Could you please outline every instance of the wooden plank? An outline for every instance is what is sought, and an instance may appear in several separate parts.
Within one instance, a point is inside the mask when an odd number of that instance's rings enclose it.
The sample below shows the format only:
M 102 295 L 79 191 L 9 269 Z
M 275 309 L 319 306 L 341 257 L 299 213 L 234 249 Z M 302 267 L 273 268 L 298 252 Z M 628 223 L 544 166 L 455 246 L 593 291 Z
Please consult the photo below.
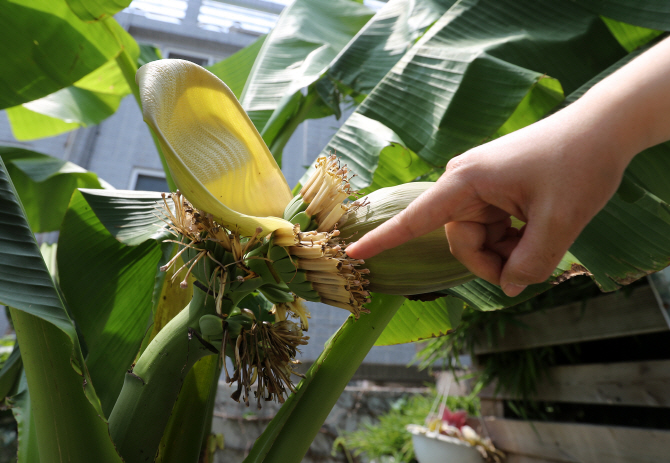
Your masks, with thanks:
M 625 362 L 616 363 L 575 365 L 554 367 L 549 370 L 547 379 L 541 381 L 538 385 L 538 392 L 534 399 L 544 401 L 569 402 L 599 404 L 670 407 L 670 360 L 653 361 Z M 494 394 L 494 385 L 481 390 L 480 397 L 484 399 L 513 399 L 518 397 L 503 393 Z
M 497 448 L 507 453 L 565 463 L 657 463 L 670 461 L 670 431 L 567 423 L 533 422 L 490 418 L 485 420 L 487 431 Z
M 491 346 L 485 344 L 486 334 L 480 333 L 477 337 L 483 342 L 475 347 L 475 354 L 482 354 L 601 339 L 664 331 L 669 329 L 652 291 L 647 285 L 636 289 L 628 298 L 622 292 L 591 298 L 585 303 L 579 302 L 531 313 L 517 318 L 526 327 L 507 325 L 504 336 L 498 340 L 497 345 Z
M 495 400 L 495 398 L 488 398 L 479 393 L 480 401 L 480 412 L 482 416 L 493 417 L 504 417 L 504 405 L 502 400 Z

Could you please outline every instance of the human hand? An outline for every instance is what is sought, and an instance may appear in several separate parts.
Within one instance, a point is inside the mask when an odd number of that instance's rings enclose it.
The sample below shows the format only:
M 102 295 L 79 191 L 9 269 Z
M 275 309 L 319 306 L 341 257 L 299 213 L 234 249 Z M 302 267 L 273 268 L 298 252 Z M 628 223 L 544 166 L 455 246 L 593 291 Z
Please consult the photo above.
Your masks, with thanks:
M 347 253 L 354 258 L 364 259 L 445 225 L 452 253 L 474 274 L 492 283 L 501 285 L 507 296 L 516 296 L 528 285 L 546 280 L 580 232 L 616 191 L 628 162 L 641 150 L 670 139 L 670 41 L 666 39 L 596 85 L 581 98 L 566 108 L 537 123 L 473 149 L 451 160 L 443 176 L 403 212 L 347 248 Z M 519 230 L 512 227 L 510 216 L 527 223 Z
M 414 201 L 405 211 L 351 245 L 346 251 L 351 257 L 364 259 L 445 225 L 452 253 L 474 274 L 494 284 L 501 285 L 507 296 L 516 296 L 529 284 L 541 282 L 549 277 L 579 233 L 615 192 L 631 155 L 624 155 L 625 149 L 611 136 L 609 142 L 603 139 L 612 129 L 596 118 L 574 117 L 578 107 L 562 111 L 545 120 L 471 150 L 451 160 L 445 172 L 435 185 Z M 511 216 L 527 223 L 519 230 L 512 226 Z

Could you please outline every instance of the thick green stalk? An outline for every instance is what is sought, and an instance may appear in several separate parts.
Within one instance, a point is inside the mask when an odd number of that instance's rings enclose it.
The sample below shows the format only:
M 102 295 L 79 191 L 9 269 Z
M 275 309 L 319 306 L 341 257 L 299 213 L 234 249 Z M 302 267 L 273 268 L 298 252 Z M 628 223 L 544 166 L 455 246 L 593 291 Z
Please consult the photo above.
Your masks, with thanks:
M 214 406 L 217 386 L 220 375 L 219 360 L 218 356 L 209 356 L 198 360 L 187 376 L 171 415 L 160 445 L 159 455 L 155 463 L 190 463 L 198 461 L 203 444 L 211 430 L 212 411 Z
M 298 390 L 285 403 L 256 442 L 244 463 L 297 463 L 301 461 L 335 403 L 381 333 L 404 301 L 404 297 L 375 294 L 367 306 L 372 313 L 362 315 L 358 321 L 350 317 L 330 340 L 322 353 L 298 386 Z
M 281 168 L 283 149 L 297 128 L 307 117 L 314 104 L 318 101 L 319 97 L 313 88 L 301 102 L 297 113 L 286 122 L 275 137 L 269 144 L 268 148 Z M 271 117 L 267 124 L 269 126 L 273 122 Z M 281 111 L 281 107 L 276 110 Z
M 97 414 L 84 393 L 83 385 L 84 379 L 72 367 L 71 361 L 72 351 L 72 343 L 66 334 L 54 325 L 36 316 L 18 309 L 9 308 L 20 346 L 30 394 L 30 419 L 35 422 L 28 425 L 35 431 L 31 444 L 38 447 L 40 463 L 61 462 L 81 463 L 88 462 L 121 462 L 109 437 L 107 426 L 103 418 Z
M 111 436 L 119 452 L 127 463 L 153 461 L 174 405 L 185 378 L 191 368 L 199 359 L 215 353 L 194 335 L 192 330 L 199 331 L 199 320 L 203 315 L 215 313 L 214 298 L 196 288 L 191 303 L 169 322 L 158 334 L 143 353 L 132 370 L 127 373 L 122 390 L 109 418 Z

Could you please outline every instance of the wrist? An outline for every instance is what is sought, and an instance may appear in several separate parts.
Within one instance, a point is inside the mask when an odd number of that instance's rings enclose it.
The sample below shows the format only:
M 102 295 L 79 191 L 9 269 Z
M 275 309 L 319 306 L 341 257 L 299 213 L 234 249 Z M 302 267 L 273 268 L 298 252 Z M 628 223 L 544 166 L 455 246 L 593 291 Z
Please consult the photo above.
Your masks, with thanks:
M 561 121 L 570 133 L 578 147 L 579 151 L 588 153 L 599 160 L 604 165 L 609 165 L 622 173 L 635 155 L 648 147 L 648 137 L 645 127 L 641 126 L 635 116 L 637 112 L 632 106 L 632 100 L 607 86 L 596 86 L 582 97 L 563 111 L 565 120 Z

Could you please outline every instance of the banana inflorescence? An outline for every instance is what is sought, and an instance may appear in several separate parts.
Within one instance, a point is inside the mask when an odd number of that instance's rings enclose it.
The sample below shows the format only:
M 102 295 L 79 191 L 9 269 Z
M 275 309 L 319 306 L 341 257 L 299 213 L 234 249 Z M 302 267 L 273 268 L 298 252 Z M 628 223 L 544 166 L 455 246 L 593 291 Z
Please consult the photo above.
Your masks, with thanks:
M 315 171 L 300 192 L 286 206 L 283 219 L 293 224 L 293 228 L 283 227 L 268 235 L 259 228 L 250 236 L 245 237 L 222 226 L 209 214 L 194 208 L 179 192 L 164 196 L 164 213 L 170 230 L 181 248 L 163 270 L 173 265 L 181 255 L 185 263 L 180 271 L 187 271 L 181 286 L 187 285 L 189 274 L 195 276 L 198 286 L 215 298 L 215 313 L 202 316 L 199 325 L 201 334 L 209 342 L 222 345 L 220 352 L 231 358 L 235 367 L 232 375 L 226 374 L 226 379 L 239 385 L 232 398 L 249 402 L 251 384 L 257 382 L 256 398 L 284 402 L 285 395 L 294 390 L 291 382 L 299 346 L 306 344 L 310 313 L 303 301 L 320 302 L 350 311 L 357 318 L 368 310 L 363 305 L 369 301 L 370 290 L 393 294 L 411 295 L 440 290 L 471 279 L 472 275 L 451 256 L 443 231 L 438 231 L 364 261 L 350 258 L 346 253 L 347 243 L 359 238 L 397 214 L 431 184 L 413 183 L 375 191 L 364 200 L 356 200 L 356 193 L 350 189 L 347 166 L 341 166 L 335 156 L 318 158 Z

